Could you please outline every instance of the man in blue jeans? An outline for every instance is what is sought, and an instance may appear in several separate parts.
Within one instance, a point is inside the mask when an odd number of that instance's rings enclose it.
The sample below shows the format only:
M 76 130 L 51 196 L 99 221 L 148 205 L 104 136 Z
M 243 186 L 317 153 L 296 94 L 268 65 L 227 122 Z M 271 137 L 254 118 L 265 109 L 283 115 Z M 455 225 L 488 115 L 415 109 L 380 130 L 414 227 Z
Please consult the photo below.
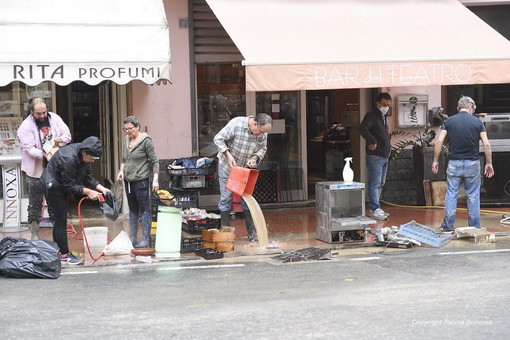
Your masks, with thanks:
M 231 167 L 236 166 L 252 168 L 256 168 L 264 156 L 267 150 L 267 138 L 272 126 L 272 117 L 265 113 L 260 113 L 255 116 L 243 117 L 236 117 L 230 120 L 227 125 L 220 130 L 214 138 L 214 142 L 217 146 L 219 150 L 218 155 L 218 174 L 220 190 L 220 201 L 218 205 L 220 212 L 222 226 L 230 226 L 230 216 L 232 196 L 232 192 L 225 188 L 227 180 L 229 176 Z M 257 237 L 254 222 L 249 209 L 243 199 L 241 198 L 249 242 L 257 242 Z
M 460 186 L 463 182 L 467 199 L 468 217 L 469 226 L 480 228 L 480 187 L 481 183 L 480 170 L 479 141 L 482 140 L 485 157 L 485 164 L 484 173 L 487 178 L 494 176 L 494 170 L 492 164 L 492 157 L 490 144 L 482 121 L 473 115 L 476 109 L 476 105 L 472 98 L 463 95 L 459 100 L 457 108 L 459 112 L 455 115 L 445 120 L 443 124 L 435 145 L 432 167 L 433 173 L 438 173 L 438 160 L 445 139 L 448 135 L 449 151 L 447 174 L 444 219 L 441 225 L 441 232 L 452 232 L 454 228 L 458 195 Z
M 388 93 L 384 92 L 379 94 L 376 99 L 376 107 L 370 112 L 366 114 L 360 126 L 360 133 L 366 142 L 366 162 L 368 173 L 368 181 L 369 203 L 370 211 L 369 216 L 378 220 L 386 220 L 390 214 L 383 211 L 380 206 L 380 197 L 386 178 L 388 166 L 388 161 L 391 150 L 390 139 L 386 116 L 392 104 L 392 96 Z

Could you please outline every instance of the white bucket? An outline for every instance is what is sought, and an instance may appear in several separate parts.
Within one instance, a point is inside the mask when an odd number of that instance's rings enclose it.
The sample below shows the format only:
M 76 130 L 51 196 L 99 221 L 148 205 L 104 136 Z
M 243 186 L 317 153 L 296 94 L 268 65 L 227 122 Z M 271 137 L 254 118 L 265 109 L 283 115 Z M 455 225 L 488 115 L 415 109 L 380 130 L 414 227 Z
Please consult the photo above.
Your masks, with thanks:
M 83 236 L 85 254 L 88 252 L 86 240 L 87 240 L 91 253 L 103 253 L 103 249 L 107 246 L 107 240 L 108 228 L 99 226 L 100 227 L 92 227 L 84 228 L 84 238 Z M 85 234 L 87 236 L 85 241 Z

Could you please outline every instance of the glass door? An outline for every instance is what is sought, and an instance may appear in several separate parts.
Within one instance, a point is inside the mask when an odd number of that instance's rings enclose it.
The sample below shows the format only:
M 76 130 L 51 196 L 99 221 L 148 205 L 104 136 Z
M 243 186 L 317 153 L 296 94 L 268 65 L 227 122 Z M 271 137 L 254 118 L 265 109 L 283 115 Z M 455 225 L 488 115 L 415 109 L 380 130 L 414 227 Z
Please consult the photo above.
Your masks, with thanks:
M 303 184 L 303 171 L 301 141 L 301 123 L 299 105 L 299 91 L 289 92 L 260 92 L 256 94 L 256 113 L 269 113 L 273 119 L 273 127 L 268 137 L 268 150 L 264 160 L 259 167 L 261 171 L 257 185 L 258 194 L 257 201 L 263 203 L 301 201 L 306 199 Z

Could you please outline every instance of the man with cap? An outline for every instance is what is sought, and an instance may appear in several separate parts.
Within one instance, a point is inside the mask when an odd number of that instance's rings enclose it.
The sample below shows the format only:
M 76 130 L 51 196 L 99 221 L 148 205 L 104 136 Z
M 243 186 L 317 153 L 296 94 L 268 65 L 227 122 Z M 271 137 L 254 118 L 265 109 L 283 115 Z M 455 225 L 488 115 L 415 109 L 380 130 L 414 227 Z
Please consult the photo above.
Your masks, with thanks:
M 94 136 L 90 136 L 80 143 L 71 144 L 60 149 L 50 160 L 43 174 L 41 179 L 45 185 L 47 199 L 54 211 L 53 239 L 59 247 L 61 252 L 61 259 L 62 263 L 73 264 L 79 264 L 84 260 L 75 256 L 69 251 L 66 226 L 67 226 L 67 220 L 68 194 L 85 195 L 92 200 L 98 200 L 100 195 L 109 192 L 110 190 L 101 185 L 91 174 L 91 164 L 102 155 L 102 147 L 98 138 Z
M 39 239 L 39 226 L 42 215 L 42 208 L 44 192 L 44 187 L 40 180 L 44 168 L 47 164 L 49 156 L 44 150 L 43 146 L 47 140 L 58 144 L 59 147 L 63 147 L 71 141 L 71 134 L 69 128 L 62 119 L 55 112 L 48 112 L 47 104 L 43 98 L 32 98 L 28 105 L 28 116 L 19 127 L 17 132 L 21 147 L 21 169 L 26 175 L 29 202 L 28 207 L 28 221 L 31 231 L 31 239 L 35 240 Z M 50 219 L 53 219 L 52 209 L 48 206 Z

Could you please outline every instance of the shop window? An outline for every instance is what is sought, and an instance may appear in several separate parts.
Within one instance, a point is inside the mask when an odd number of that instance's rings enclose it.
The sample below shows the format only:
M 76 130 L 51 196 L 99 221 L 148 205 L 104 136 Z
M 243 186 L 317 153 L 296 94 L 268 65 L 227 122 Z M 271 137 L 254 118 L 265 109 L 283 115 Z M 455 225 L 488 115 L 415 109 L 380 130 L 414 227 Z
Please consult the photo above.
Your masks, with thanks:
M 50 83 L 46 82 L 36 86 L 29 86 L 23 83 L 17 82 L 13 82 L 6 86 L 0 87 L 0 117 L 19 117 L 26 118 L 26 112 L 29 99 L 37 97 L 45 98 L 48 105 L 48 109 L 51 110 L 52 100 L 52 92 Z
M 197 74 L 197 103 L 199 155 L 208 157 L 216 155 L 217 149 L 213 141 L 214 136 L 227 124 L 229 120 L 237 116 L 246 116 L 246 110 L 245 78 L 244 67 L 239 64 L 208 64 L 206 65 L 197 65 L 196 76 Z

